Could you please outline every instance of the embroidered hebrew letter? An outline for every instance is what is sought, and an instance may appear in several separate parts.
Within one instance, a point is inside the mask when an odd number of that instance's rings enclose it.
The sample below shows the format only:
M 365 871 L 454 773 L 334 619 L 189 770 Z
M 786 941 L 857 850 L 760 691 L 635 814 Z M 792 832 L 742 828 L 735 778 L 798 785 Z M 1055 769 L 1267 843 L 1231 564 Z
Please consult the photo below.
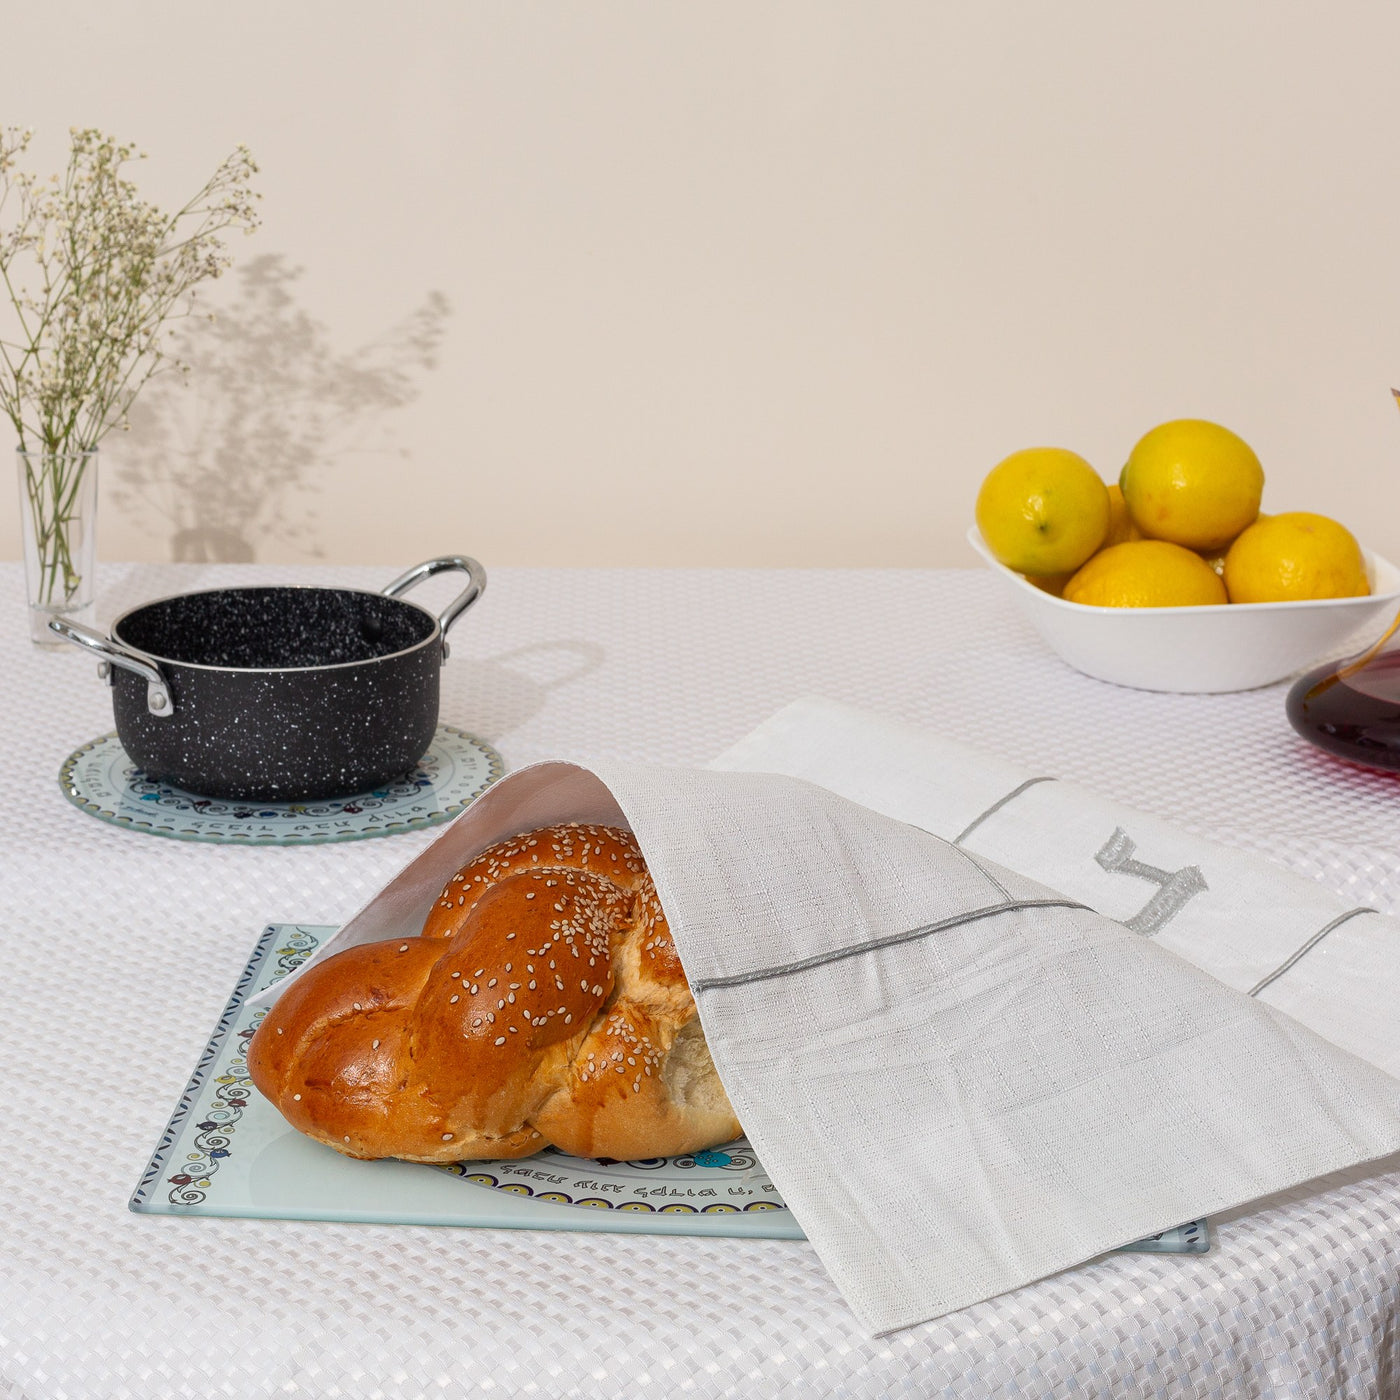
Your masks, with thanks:
M 1141 910 L 1131 918 L 1122 921 L 1129 930 L 1150 937 L 1159 932 L 1185 905 L 1192 897 L 1209 888 L 1198 866 L 1188 866 L 1173 872 L 1164 870 L 1133 859 L 1135 843 L 1122 828 L 1117 828 L 1095 856 L 1095 860 L 1106 872 L 1126 874 L 1155 883 L 1158 888 Z

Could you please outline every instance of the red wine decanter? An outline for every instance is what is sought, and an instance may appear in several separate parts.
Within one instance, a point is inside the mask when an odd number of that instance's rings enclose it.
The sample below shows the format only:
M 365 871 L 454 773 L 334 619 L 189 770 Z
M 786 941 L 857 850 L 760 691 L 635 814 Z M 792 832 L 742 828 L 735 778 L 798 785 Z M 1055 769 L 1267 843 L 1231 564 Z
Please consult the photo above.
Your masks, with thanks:
M 1325 664 L 1304 675 L 1292 686 L 1286 702 L 1289 721 L 1301 736 L 1323 749 L 1349 761 L 1400 773 L 1400 636 L 1399 614 L 1381 638 L 1364 653 L 1346 662 Z

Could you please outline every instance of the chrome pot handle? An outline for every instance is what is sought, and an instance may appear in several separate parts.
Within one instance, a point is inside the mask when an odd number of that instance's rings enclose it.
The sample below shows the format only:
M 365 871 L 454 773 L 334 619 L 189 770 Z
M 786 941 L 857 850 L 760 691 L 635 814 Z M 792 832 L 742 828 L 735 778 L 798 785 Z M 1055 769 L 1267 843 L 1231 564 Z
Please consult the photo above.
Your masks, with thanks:
M 480 597 L 485 588 L 487 579 L 485 570 L 479 562 L 467 556 L 455 555 L 436 558 L 416 565 L 386 586 L 382 591 L 385 596 L 398 597 L 420 582 L 439 573 L 454 570 L 466 573 L 469 579 L 468 586 L 444 610 L 438 618 L 439 625 L 444 636 L 443 660 L 447 658 L 446 634 L 460 615 Z
M 155 717 L 169 717 L 175 713 L 170 686 L 157 661 L 146 654 L 116 641 L 93 629 L 59 616 L 49 620 L 49 629 L 68 641 L 103 657 L 98 674 L 110 682 L 110 667 L 115 664 L 140 676 L 147 681 L 147 709 Z

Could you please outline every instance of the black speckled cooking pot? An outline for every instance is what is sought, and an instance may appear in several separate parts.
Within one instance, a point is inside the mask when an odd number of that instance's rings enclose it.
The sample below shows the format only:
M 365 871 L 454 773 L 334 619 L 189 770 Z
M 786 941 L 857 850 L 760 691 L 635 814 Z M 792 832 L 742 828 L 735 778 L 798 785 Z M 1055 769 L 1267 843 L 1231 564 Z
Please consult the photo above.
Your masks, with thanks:
M 475 560 L 452 555 L 419 564 L 380 592 L 315 587 L 247 587 L 187 593 L 139 606 L 115 620 L 109 637 L 63 618 L 51 620 L 52 631 L 103 656 L 102 672 L 112 686 L 117 734 L 128 755 L 147 775 L 204 796 L 251 801 L 305 801 L 353 795 L 380 786 L 409 771 L 425 753 L 435 733 L 439 703 L 439 672 L 447 657 L 446 631 L 485 588 L 485 572 Z M 420 605 L 397 597 L 423 579 L 448 569 L 465 571 L 471 582 L 439 618 Z

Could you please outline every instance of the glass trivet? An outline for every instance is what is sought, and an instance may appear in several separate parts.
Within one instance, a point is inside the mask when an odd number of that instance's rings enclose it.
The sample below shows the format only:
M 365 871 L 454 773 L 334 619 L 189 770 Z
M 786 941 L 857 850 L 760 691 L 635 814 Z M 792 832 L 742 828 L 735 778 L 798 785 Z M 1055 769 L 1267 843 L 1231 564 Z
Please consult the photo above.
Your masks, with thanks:
M 281 846 L 354 841 L 424 829 L 451 820 L 505 771 L 499 752 L 483 741 L 451 726 L 439 725 L 430 747 L 415 769 L 394 782 L 355 797 L 296 803 L 255 803 L 202 797 L 150 779 L 130 761 L 114 732 L 84 745 L 65 760 L 58 775 L 63 792 L 80 810 L 111 824 L 147 834 L 192 842 Z

